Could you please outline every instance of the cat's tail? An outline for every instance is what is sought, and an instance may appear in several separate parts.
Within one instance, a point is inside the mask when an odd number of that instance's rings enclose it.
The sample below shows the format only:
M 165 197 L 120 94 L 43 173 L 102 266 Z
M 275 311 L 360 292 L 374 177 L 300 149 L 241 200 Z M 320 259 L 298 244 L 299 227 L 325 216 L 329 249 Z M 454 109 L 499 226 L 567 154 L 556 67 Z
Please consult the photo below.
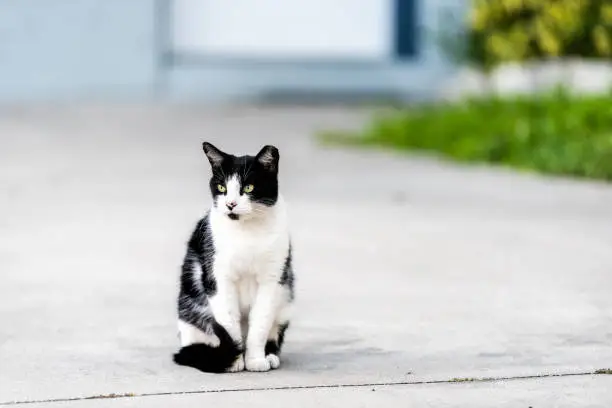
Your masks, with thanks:
M 173 360 L 176 364 L 191 367 L 207 373 L 221 373 L 225 372 L 231 367 L 242 352 L 241 347 L 235 343 L 231 337 L 222 326 L 215 324 L 215 333 L 220 341 L 219 346 L 215 347 L 201 343 L 196 343 L 183 347 L 173 356 Z

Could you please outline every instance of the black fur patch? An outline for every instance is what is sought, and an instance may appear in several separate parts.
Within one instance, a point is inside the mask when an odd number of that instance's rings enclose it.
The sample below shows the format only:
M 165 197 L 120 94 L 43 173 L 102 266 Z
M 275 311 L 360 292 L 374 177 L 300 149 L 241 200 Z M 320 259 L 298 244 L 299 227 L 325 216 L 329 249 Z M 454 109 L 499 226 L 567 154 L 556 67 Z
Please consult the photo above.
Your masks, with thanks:
M 280 355 L 281 349 L 284 342 L 285 333 L 289 326 L 288 322 L 287 324 L 279 326 L 278 341 L 270 341 L 270 340 L 266 343 L 265 350 L 265 354 L 267 355 L 269 354 Z
M 290 243 L 287 256 L 283 267 L 283 271 L 280 279 L 279 284 L 287 286 L 289 288 L 291 301 L 293 300 L 295 295 L 294 292 L 294 275 L 292 265 L 292 246 Z
M 195 368 L 203 372 L 212 373 L 221 373 L 226 372 L 228 368 L 232 366 L 235 361 L 242 352 L 241 348 L 233 342 L 232 338 L 223 327 L 214 322 L 213 327 L 215 334 L 219 337 L 220 341 L 219 347 L 213 347 L 203 344 L 193 344 L 182 348 L 173 356 L 173 360 L 176 364 Z
M 217 289 L 212 269 L 212 265 L 215 251 L 208 216 L 204 216 L 197 224 L 191 236 L 187 246 L 187 251 L 182 264 L 180 280 L 180 290 L 178 300 L 178 315 L 180 319 L 197 327 L 204 331 L 211 330 L 207 327 L 214 322 L 211 316 L 202 311 L 208 307 L 208 297 L 214 295 Z M 198 266 L 202 270 L 199 276 L 193 273 L 193 269 Z

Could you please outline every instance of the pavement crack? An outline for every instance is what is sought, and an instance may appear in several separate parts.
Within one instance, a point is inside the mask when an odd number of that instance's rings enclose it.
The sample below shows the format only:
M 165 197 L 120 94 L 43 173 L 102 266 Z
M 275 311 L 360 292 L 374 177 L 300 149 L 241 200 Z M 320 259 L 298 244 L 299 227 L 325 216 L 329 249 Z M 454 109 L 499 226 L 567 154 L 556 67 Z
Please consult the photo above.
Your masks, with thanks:
M 612 375 L 612 369 L 606 368 L 585 372 L 531 375 L 520 376 L 478 377 L 455 378 L 444 380 L 432 380 L 412 381 L 408 380 L 404 381 L 337 384 L 329 384 L 294 386 L 258 387 L 247 388 L 206 390 L 174 391 L 164 392 L 109 394 L 78 397 L 59 398 L 32 400 L 10 401 L 0 402 L 0 406 L 35 404 L 82 401 L 104 399 L 112 399 L 135 398 L 165 396 L 170 396 L 240 392 L 276 391 L 293 390 L 324 389 L 356 388 L 375 387 L 407 386 L 414 385 L 471 383 L 483 383 L 499 381 L 527 380 L 536 379 L 589 376 L 600 375 Z

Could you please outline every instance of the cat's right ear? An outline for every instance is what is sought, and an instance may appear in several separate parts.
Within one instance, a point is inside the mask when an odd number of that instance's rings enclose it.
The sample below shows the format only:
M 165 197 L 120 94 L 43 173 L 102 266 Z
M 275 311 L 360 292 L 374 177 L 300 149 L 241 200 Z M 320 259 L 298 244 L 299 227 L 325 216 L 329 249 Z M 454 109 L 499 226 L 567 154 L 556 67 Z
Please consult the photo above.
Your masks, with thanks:
M 226 156 L 226 154 L 220 150 L 215 147 L 215 146 L 208 142 L 203 142 L 202 146 L 205 153 L 212 167 L 217 167 L 221 165 Z

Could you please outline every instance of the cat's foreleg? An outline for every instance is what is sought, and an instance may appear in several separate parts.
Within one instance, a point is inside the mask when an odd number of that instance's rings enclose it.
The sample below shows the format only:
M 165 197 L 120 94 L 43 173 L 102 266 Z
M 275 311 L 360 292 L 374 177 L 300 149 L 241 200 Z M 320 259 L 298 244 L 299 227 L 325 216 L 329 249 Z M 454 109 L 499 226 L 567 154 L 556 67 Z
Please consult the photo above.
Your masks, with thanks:
M 270 361 L 272 369 L 277 369 L 280 365 L 280 357 L 281 349 L 283 344 L 286 331 L 289 325 L 289 321 L 285 321 L 281 323 L 275 322 L 272 327 L 268 336 L 268 339 L 265 346 L 265 352 L 266 358 Z
M 223 279 L 217 279 L 217 290 L 214 296 L 209 298 L 210 305 L 215 319 L 228 333 L 234 342 L 240 349 L 244 349 L 241 324 L 241 315 L 239 303 L 238 291 L 236 285 L 231 281 Z M 240 354 L 233 366 L 228 371 L 233 372 L 244 370 L 244 355 Z
M 260 282 L 254 303 L 249 316 L 249 329 L 246 342 L 245 363 L 246 369 L 250 371 L 266 371 L 279 366 L 279 361 L 278 356 L 274 355 L 266 356 L 266 347 L 271 331 L 274 327 L 281 298 L 282 292 L 277 280 Z

